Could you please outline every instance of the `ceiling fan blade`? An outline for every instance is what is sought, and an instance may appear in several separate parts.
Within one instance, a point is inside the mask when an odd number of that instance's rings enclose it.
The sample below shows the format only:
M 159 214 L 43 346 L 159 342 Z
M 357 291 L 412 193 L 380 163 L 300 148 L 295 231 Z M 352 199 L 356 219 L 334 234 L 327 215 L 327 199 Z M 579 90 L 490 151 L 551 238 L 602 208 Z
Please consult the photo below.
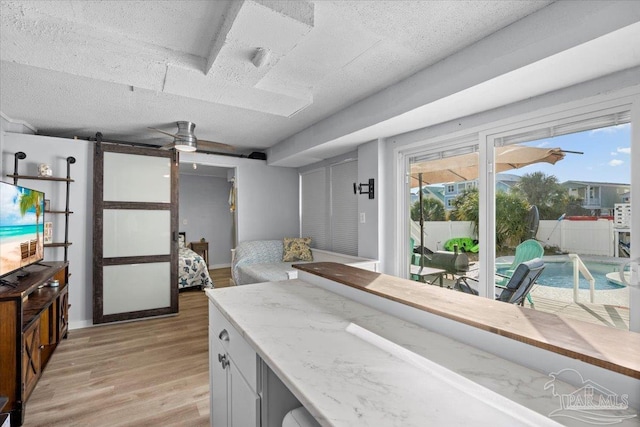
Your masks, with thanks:
M 170 150 L 174 148 L 175 148 L 175 143 L 173 142 L 166 144 L 159 147 L 157 147 L 161 150 Z
M 234 151 L 235 151 L 235 147 L 227 144 L 216 142 L 198 139 L 197 138 L 197 142 L 198 148 L 223 150 Z
M 175 134 L 171 133 L 158 129 L 150 127 L 147 128 L 161 133 L 172 137 L 175 138 L 176 136 Z

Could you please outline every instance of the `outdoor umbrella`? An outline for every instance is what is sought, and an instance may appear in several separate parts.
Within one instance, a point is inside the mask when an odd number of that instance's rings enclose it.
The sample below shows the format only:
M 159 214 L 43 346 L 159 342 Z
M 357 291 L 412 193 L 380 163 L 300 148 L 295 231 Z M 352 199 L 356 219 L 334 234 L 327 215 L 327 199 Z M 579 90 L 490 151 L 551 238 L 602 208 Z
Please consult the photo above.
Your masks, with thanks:
M 422 206 L 422 185 L 469 181 L 478 178 L 479 153 L 475 152 L 457 156 L 414 163 L 411 166 L 411 187 L 419 187 L 419 205 Z M 496 160 L 494 169 L 496 173 L 519 168 L 532 164 L 544 162 L 554 164 L 558 161 L 563 159 L 567 151 L 557 148 L 550 149 L 517 145 L 502 146 L 495 149 Z M 424 267 L 424 218 L 423 209 L 420 209 L 420 224 L 421 234 L 420 238 L 421 268 Z
M 423 161 L 411 165 L 411 187 L 418 186 L 418 173 L 422 173 L 422 185 L 452 182 L 469 181 L 478 178 L 479 153 L 475 152 L 441 159 Z M 553 164 L 564 158 L 566 151 L 559 148 L 542 148 L 517 145 L 510 145 L 496 148 L 496 156 L 495 169 L 496 173 L 519 168 L 529 165 L 542 162 Z

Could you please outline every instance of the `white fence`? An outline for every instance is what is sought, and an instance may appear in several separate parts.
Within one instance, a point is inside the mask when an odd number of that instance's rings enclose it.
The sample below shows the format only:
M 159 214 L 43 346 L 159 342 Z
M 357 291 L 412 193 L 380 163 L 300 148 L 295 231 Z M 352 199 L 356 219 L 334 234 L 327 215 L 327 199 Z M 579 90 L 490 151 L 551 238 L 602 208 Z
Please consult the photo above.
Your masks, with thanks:
M 588 255 L 614 256 L 614 241 L 613 222 L 609 220 L 580 221 L 562 220 L 564 221 L 540 221 L 540 226 L 536 237 L 546 246 L 554 246 L 560 248 L 563 252 L 567 252 Z M 555 226 L 556 230 L 552 231 Z
M 559 247 L 560 251 L 585 255 L 614 256 L 614 244 L 618 244 L 614 239 L 614 221 L 606 220 L 584 221 L 558 220 L 544 220 L 540 222 L 536 239 L 545 246 Z M 434 250 L 444 250 L 443 246 L 448 239 L 456 237 L 465 237 L 476 238 L 473 232 L 473 226 L 471 222 L 461 221 L 430 221 L 425 223 L 425 247 Z M 411 235 L 415 241 L 415 246 L 419 245 L 420 229 L 418 222 L 412 222 Z
M 466 221 L 424 221 L 424 246 L 429 249 L 434 251 L 439 250 L 444 250 L 444 245 L 447 240 L 456 237 L 468 237 L 475 238 L 473 232 L 473 223 Z M 411 235 L 415 241 L 415 246 L 420 245 L 420 227 L 418 222 L 412 222 L 411 231 Z

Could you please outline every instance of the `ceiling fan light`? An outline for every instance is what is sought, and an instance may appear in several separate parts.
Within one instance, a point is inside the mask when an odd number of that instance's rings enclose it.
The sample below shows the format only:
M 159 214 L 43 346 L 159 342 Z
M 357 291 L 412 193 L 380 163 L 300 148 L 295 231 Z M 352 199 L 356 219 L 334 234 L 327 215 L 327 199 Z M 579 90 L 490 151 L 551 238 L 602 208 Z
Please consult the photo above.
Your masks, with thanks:
M 197 149 L 195 141 L 180 141 L 176 140 L 174 144 L 174 148 L 179 151 L 186 152 L 193 152 Z

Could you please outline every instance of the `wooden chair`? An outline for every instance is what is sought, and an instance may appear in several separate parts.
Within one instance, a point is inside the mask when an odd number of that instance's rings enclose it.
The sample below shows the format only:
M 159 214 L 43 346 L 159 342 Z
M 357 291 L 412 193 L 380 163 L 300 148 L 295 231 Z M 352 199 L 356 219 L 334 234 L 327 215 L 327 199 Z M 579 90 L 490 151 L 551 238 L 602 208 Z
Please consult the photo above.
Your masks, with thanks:
M 29 258 L 29 242 L 27 241 L 28 242 L 23 242 L 20 244 L 21 254 L 21 263 L 22 265 L 22 261 Z
M 33 256 L 36 255 L 37 245 L 37 240 L 34 239 L 29 242 L 29 256 Z

